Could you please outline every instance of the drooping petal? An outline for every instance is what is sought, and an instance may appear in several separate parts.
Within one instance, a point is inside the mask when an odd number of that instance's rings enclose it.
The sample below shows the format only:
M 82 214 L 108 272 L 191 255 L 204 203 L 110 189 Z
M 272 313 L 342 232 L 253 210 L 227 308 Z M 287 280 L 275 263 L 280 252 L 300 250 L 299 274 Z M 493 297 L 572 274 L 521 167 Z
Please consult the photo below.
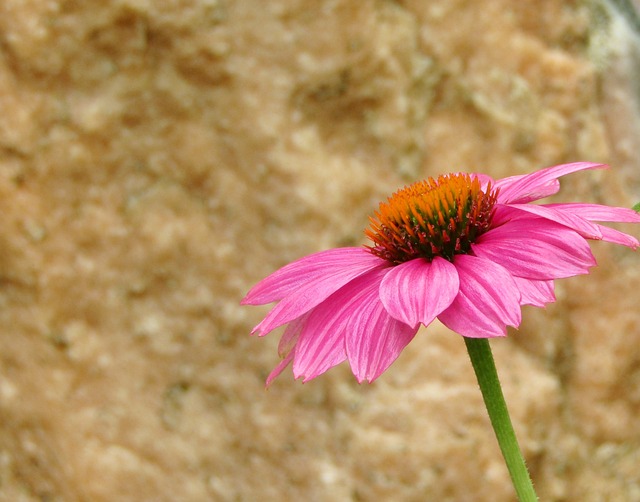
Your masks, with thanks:
M 301 278 L 298 282 L 292 276 L 287 282 L 287 289 L 291 291 L 275 306 L 255 328 L 252 332 L 264 336 L 274 329 L 287 323 L 305 314 L 325 300 L 332 294 L 350 281 L 371 269 L 390 266 L 387 262 L 373 255 L 363 248 L 342 248 L 339 259 L 323 260 L 324 265 L 319 269 L 315 263 L 308 263 L 313 272 L 308 276 L 304 270 L 300 270 Z M 359 252 L 346 251 L 355 249 Z
M 302 330 L 310 314 L 308 313 L 289 323 L 280 340 L 278 346 L 278 354 L 284 358 L 290 353 L 295 346 Z
M 631 209 L 594 204 L 570 203 L 550 204 L 544 206 L 550 207 L 559 212 L 574 214 L 591 221 L 633 223 L 640 223 L 640 214 Z M 601 225 L 597 225 L 602 235 L 601 240 L 623 245 L 634 249 L 638 248 L 640 244 L 636 238 L 623 232 Z
M 294 357 L 294 350 L 291 350 L 288 354 L 271 372 L 268 376 L 264 385 L 268 388 L 271 384 L 289 365 L 292 361 Z
M 402 351 L 413 339 L 417 332 L 417 328 L 413 328 L 391 317 L 381 305 L 377 304 L 376 309 L 360 319 L 366 319 L 366 331 L 359 331 L 360 326 L 350 332 L 346 342 L 357 342 L 357 344 L 347 344 L 348 356 L 352 371 L 359 383 L 366 381 L 370 383 L 379 377 L 398 358 Z
M 521 321 L 521 311 L 520 306 L 521 294 L 511 274 L 504 268 L 488 259 L 480 257 L 467 255 L 457 255 L 454 260 L 460 279 L 460 291 L 450 307 L 438 316 L 439 320 L 452 330 L 466 337 L 482 338 L 506 336 L 506 325 L 518 327 Z
M 474 254 L 499 264 L 509 271 L 511 275 L 536 280 L 550 280 L 588 273 L 588 269 L 596 264 L 587 241 L 576 232 L 560 224 L 541 218 L 535 218 L 513 220 L 489 231 L 479 237 L 472 247 Z
M 294 378 L 302 377 L 305 382 L 325 372 L 332 367 L 346 360 L 345 338 L 351 318 L 363 302 L 371 301 L 366 292 L 372 290 L 377 291 L 386 269 L 374 269 L 350 282 L 328 298 L 311 312 L 297 341 L 293 366 Z
M 640 246 L 639 240 L 630 235 L 620 231 L 604 226 L 600 226 L 600 229 L 603 235 L 602 240 L 604 241 L 622 245 L 626 246 L 635 250 Z
M 306 382 L 324 373 L 333 367 L 345 361 L 347 357 L 344 346 L 344 333 L 339 326 L 332 322 L 329 326 L 336 326 L 335 332 L 324 328 L 315 321 L 301 336 L 295 349 L 293 371 L 295 379 L 302 378 Z M 325 315 L 325 321 L 329 316 Z
M 567 164 L 559 165 L 542 169 L 530 174 L 524 175 L 514 176 L 497 180 L 495 186 L 500 189 L 498 197 L 498 202 L 503 204 L 510 203 L 525 203 L 540 199 L 548 196 L 557 193 L 559 186 L 557 179 L 562 176 L 578 171 L 592 169 L 603 169 L 609 167 L 603 164 L 583 162 L 578 162 Z
M 549 303 L 555 302 L 554 283 L 552 280 L 546 281 L 537 281 L 518 277 L 514 277 L 514 280 L 521 294 L 520 305 L 530 305 L 538 307 L 542 307 Z
M 390 316 L 380 300 L 379 295 L 379 284 L 372 283 L 360 292 L 358 301 L 355 305 L 345 326 L 346 346 L 347 355 L 352 371 L 359 383 L 366 381 L 371 382 L 380 376 L 398 357 L 402 351 L 414 337 L 418 329 L 417 325 L 410 326 Z
M 640 214 L 630 208 L 606 206 L 605 205 L 580 203 L 556 203 L 552 204 L 544 204 L 545 207 L 549 207 L 560 211 L 573 213 L 591 221 L 621 222 L 640 223 Z
M 275 302 L 293 294 L 299 295 L 301 288 L 318 291 L 324 289 L 328 291 L 325 298 L 355 277 L 384 262 L 362 247 L 346 247 L 321 251 L 301 258 L 284 266 L 268 276 L 253 287 L 240 303 L 244 305 L 260 305 Z
M 509 204 L 508 206 L 496 207 L 496 212 L 503 208 L 511 211 L 519 210 L 559 223 L 576 231 L 584 237 L 591 239 L 602 239 L 602 234 L 599 229 L 599 226 L 591 222 L 577 214 L 559 211 L 547 206 L 530 204 Z
M 277 378 L 291 362 L 293 360 L 295 352 L 295 347 L 300 334 L 305 324 L 309 314 L 307 314 L 293 321 L 288 325 L 279 342 L 278 349 L 278 353 L 282 359 L 282 360 L 267 377 L 266 382 L 266 387 L 268 388 L 276 377 Z
M 451 304 L 459 290 L 459 281 L 455 266 L 443 258 L 437 257 L 430 263 L 423 259 L 415 259 L 391 268 L 382 281 L 380 288 L 380 298 L 387 312 L 395 318 L 411 326 L 416 326 L 421 323 L 427 326 L 444 310 Z

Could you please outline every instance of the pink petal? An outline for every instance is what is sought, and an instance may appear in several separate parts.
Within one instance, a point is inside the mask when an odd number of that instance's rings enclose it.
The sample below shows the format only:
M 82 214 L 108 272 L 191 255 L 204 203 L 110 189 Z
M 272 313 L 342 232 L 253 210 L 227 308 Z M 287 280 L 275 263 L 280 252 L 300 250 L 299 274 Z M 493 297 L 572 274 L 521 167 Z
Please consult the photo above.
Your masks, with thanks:
M 282 359 L 282 360 L 268 376 L 266 382 L 266 387 L 269 387 L 275 378 L 281 374 L 284 369 L 290 364 L 294 357 L 296 344 L 300 334 L 308 318 L 309 314 L 307 314 L 291 322 L 287 327 L 279 342 L 278 348 L 278 352 Z
M 430 263 L 423 259 L 415 259 L 396 266 L 390 269 L 382 281 L 380 288 L 380 298 L 385 308 L 390 315 L 410 326 L 416 326 L 421 323 L 427 326 L 444 310 L 451 304 L 459 290 L 459 281 L 455 266 L 443 258 L 437 257 Z
M 494 213 L 491 220 L 491 227 L 493 228 L 498 227 L 515 220 L 526 220 L 534 218 L 536 217 L 528 212 L 515 208 L 514 209 L 511 205 L 497 204 L 494 207 Z
M 630 235 L 614 229 L 604 226 L 599 226 L 602 234 L 602 240 L 604 241 L 622 245 L 629 247 L 633 249 L 637 249 L 640 245 L 639 241 L 634 237 Z
M 251 332 L 264 336 L 274 329 L 299 317 L 318 305 L 332 294 L 350 281 L 371 269 L 388 266 L 387 262 L 373 255 L 363 248 L 342 248 L 342 253 L 331 254 L 331 260 L 321 260 L 322 266 L 318 267 L 317 263 L 309 261 L 308 266 L 297 270 L 301 279 L 295 280 L 295 273 L 288 272 L 287 287 L 288 293 Z M 284 269 L 282 269 L 261 282 L 266 281 Z M 283 292 L 283 287 L 275 286 L 272 290 L 278 289 Z M 312 273 L 306 273 L 308 267 Z
M 554 285 L 553 281 L 539 281 L 526 279 L 518 277 L 514 277 L 514 280 L 521 294 L 520 305 L 532 305 L 538 307 L 542 307 L 549 303 L 555 302 Z
M 278 301 L 292 294 L 299 294 L 301 288 L 315 289 L 319 287 L 327 287 L 331 290 L 330 294 L 355 277 L 385 262 L 362 247 L 347 247 L 331 249 L 315 253 L 301 258 L 284 266 L 268 276 L 252 288 L 241 302 L 241 304 L 260 305 Z
M 496 187 L 500 188 L 498 199 L 498 203 L 525 203 L 543 198 L 558 192 L 559 186 L 557 178 L 578 171 L 590 169 L 603 169 L 609 167 L 603 164 L 583 162 L 559 165 L 543 169 L 530 174 L 505 178 L 496 181 Z
M 285 357 L 292 351 L 296 344 L 300 334 L 310 314 L 308 313 L 289 323 L 280 340 L 278 346 L 278 353 L 281 357 Z
M 304 342 L 301 346 L 297 345 L 294 357 L 293 371 L 295 379 L 302 378 L 304 383 L 324 373 L 330 369 L 346 360 L 347 358 L 344 346 L 344 333 L 341 331 L 331 332 L 327 330 L 321 330 L 315 322 L 309 329 L 304 337 L 300 339 Z M 336 330 L 340 327 L 336 325 Z M 326 315 L 324 319 L 329 318 Z
M 271 384 L 284 370 L 290 364 L 294 357 L 294 352 L 292 349 L 287 355 L 272 371 L 268 376 L 264 385 L 268 388 Z
M 307 381 L 318 376 L 346 359 L 345 338 L 351 317 L 361 303 L 369 300 L 365 292 L 375 290 L 376 294 L 383 276 L 387 269 L 374 269 L 346 285 L 315 308 L 310 314 L 297 342 L 293 368 L 295 378 L 303 377 L 303 381 Z
M 515 202 L 526 203 L 541 199 L 556 194 L 560 188 L 559 180 L 555 179 L 537 187 L 532 191 L 524 196 L 518 198 Z M 497 180 L 493 186 L 499 189 L 498 202 L 501 203 L 508 203 L 507 197 L 502 195 L 502 191 L 506 191 L 507 187 L 526 178 L 529 174 L 525 175 L 517 175 Z
M 578 215 L 588 220 L 595 221 L 633 223 L 640 223 L 640 215 L 632 209 L 593 204 L 569 203 L 563 204 L 550 204 L 545 206 L 550 207 L 559 212 Z M 639 248 L 640 244 L 636 238 L 623 232 L 601 225 L 597 225 L 602 235 L 601 240 L 626 246 L 635 249 Z
M 584 237 L 592 239 L 601 239 L 602 235 L 599 229 L 599 226 L 586 220 L 586 219 L 578 215 L 567 212 L 558 211 L 547 206 L 530 204 L 509 204 L 506 208 L 520 210 L 559 223 L 576 231 Z M 500 208 L 496 207 L 497 211 Z
M 567 227 L 542 218 L 515 219 L 492 229 L 479 237 L 472 248 L 475 255 L 489 259 L 507 269 L 511 275 L 536 280 L 548 280 L 588 273 L 588 269 L 596 263 L 586 240 L 577 233 Z
M 371 382 L 380 376 L 399 356 L 402 351 L 414 337 L 417 331 L 417 326 L 412 327 L 390 316 L 379 299 L 379 283 L 372 283 L 360 292 L 358 301 L 353 307 L 345 326 L 346 340 L 346 349 L 351 368 L 359 383 L 366 381 Z
M 520 304 L 521 294 L 511 274 L 504 268 L 488 259 L 467 255 L 456 255 L 454 261 L 460 280 L 460 292 L 450 307 L 438 316 L 439 320 L 452 330 L 466 337 L 477 337 L 484 338 L 502 336 L 506 336 L 506 325 L 517 327 L 521 321 L 521 315 Z
M 347 338 L 347 351 L 352 371 L 359 383 L 365 381 L 372 382 L 380 376 L 399 356 L 403 350 L 415 336 L 418 328 L 413 328 L 389 316 L 384 308 L 378 303 L 376 310 L 360 317 L 362 321 Z
M 623 222 L 636 223 L 640 223 L 640 214 L 632 209 L 627 208 L 606 206 L 606 205 L 578 203 L 558 203 L 556 204 L 545 204 L 544 206 L 563 212 L 572 213 L 590 221 Z

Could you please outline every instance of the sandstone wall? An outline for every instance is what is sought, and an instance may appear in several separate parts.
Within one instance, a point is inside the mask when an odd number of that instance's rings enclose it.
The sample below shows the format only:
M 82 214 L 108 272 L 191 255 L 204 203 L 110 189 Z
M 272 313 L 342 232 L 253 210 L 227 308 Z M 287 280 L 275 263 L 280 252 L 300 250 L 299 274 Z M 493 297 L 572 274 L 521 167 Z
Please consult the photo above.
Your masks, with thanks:
M 312 251 L 363 242 L 362 231 L 379 200 L 409 181 L 454 170 L 483 171 L 498 177 L 574 160 L 607 161 L 613 169 L 567 177 L 560 198 L 628 206 L 640 200 L 638 69 L 638 22 L 630 2 L 410 0 L 170 0 L 2 0 L 0 10 L 0 500 L 17 501 L 512 501 L 513 493 L 460 337 L 437 324 L 422 332 L 387 373 L 372 385 L 358 385 L 344 365 L 303 386 L 286 373 L 265 393 L 263 379 L 277 362 L 277 336 L 257 340 L 247 334 L 267 308 L 241 308 L 237 303 L 251 285 L 282 264 Z M 639 254 L 595 242 L 600 267 L 588 276 L 558 282 L 558 302 L 544 310 L 525 308 L 522 329 L 492 344 L 514 422 L 542 500 L 564 501 L 640 500 L 640 379 Z

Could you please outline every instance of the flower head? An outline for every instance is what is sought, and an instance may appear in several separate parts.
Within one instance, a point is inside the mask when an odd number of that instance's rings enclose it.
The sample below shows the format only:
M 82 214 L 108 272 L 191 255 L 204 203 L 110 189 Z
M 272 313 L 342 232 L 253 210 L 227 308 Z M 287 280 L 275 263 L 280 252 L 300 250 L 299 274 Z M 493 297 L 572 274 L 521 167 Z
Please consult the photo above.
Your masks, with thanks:
M 471 245 L 478 237 L 489 229 L 497 194 L 489 184 L 483 190 L 480 180 L 467 174 L 440 175 L 437 180 L 431 178 L 413 184 L 398 191 L 385 203 L 381 203 L 379 209 L 371 219 L 371 227 L 365 232 L 374 244 L 370 249 L 372 253 L 395 265 L 418 258 L 423 258 L 431 261 L 438 256 L 453 262 L 454 255 L 470 253 Z
M 587 273 L 596 264 L 587 240 L 603 240 L 635 249 L 640 245 L 634 237 L 596 222 L 640 222 L 640 215 L 631 209 L 583 203 L 529 204 L 559 191 L 559 177 L 576 171 L 606 168 L 606 165 L 581 162 L 550 167 L 530 174 L 494 180 L 487 175 L 458 173 L 418 182 L 396 192 L 375 212 L 365 233 L 372 243 L 368 246 L 331 249 L 304 257 L 281 268 L 254 286 L 241 303 L 253 305 L 278 302 L 252 332 L 262 336 L 283 325 L 287 325 L 278 347 L 282 360 L 266 380 L 269 385 L 292 361 L 294 377 L 308 381 L 347 359 L 358 381 L 372 381 L 384 372 L 413 338 L 421 324 L 427 326 L 437 318 L 446 326 L 465 337 L 487 338 L 505 336 L 507 326 L 519 327 L 522 305 L 542 306 L 555 300 L 553 280 Z

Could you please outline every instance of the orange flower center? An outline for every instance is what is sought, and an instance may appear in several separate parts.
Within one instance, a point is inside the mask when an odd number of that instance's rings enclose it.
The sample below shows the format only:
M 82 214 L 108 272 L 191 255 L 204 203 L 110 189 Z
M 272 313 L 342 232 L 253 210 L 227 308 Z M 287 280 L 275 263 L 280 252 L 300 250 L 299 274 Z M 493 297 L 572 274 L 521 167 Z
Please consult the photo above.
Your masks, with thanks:
M 418 182 L 397 191 L 385 202 L 380 203 L 379 208 L 370 219 L 370 227 L 364 232 L 375 245 L 367 246 L 372 253 L 396 265 L 420 257 L 432 261 L 437 255 L 453 262 L 455 254 L 466 254 L 470 252 L 472 243 L 490 228 L 497 192 L 490 185 L 483 191 L 479 180 L 463 173 L 445 175 Z

